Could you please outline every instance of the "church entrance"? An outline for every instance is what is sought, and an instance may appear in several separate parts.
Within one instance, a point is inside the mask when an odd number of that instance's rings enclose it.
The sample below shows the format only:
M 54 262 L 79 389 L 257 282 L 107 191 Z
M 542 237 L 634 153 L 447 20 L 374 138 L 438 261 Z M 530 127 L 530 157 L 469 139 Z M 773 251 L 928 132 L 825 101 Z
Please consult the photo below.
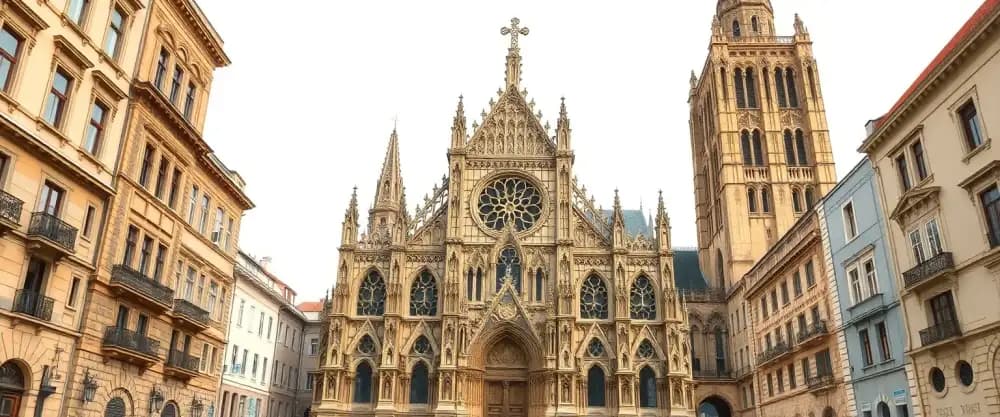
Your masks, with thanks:
M 528 360 L 523 349 L 510 338 L 502 338 L 490 348 L 486 357 L 486 367 L 484 379 L 484 417 L 528 417 Z

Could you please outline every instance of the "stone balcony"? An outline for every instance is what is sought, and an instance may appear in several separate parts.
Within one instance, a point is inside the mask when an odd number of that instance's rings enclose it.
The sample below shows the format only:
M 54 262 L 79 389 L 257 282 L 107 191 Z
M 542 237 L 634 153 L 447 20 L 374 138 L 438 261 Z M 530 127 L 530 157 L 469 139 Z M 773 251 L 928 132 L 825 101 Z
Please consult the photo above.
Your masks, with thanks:
M 690 303 L 724 303 L 726 300 L 726 293 L 725 289 L 719 288 L 705 288 L 703 289 L 681 289 L 680 292 L 681 297 L 686 301 Z
M 920 331 L 919 334 L 922 346 L 928 346 L 932 344 L 957 337 L 962 334 L 958 321 L 950 320 L 941 322 Z
M 727 39 L 730 43 L 747 44 L 795 44 L 795 36 L 770 36 L 762 35 L 756 36 L 748 35 L 746 36 L 728 36 Z
M 733 373 L 731 370 L 701 369 L 693 371 L 693 376 L 695 380 L 733 380 Z
M 113 267 L 109 284 L 112 290 L 118 294 L 136 299 L 145 305 L 158 311 L 165 311 L 173 308 L 173 290 L 166 286 L 159 283 L 126 265 L 119 264 Z
M 931 258 L 904 272 L 903 277 L 906 290 L 911 290 L 932 282 L 937 278 L 954 271 L 954 262 L 952 252 L 943 252 Z
M 30 249 L 42 252 L 55 259 L 75 254 L 75 244 L 78 230 L 54 215 L 44 212 L 34 212 L 31 216 L 27 235 Z
M 126 362 L 136 364 L 143 368 L 147 367 L 158 361 L 159 341 L 153 340 L 147 336 L 128 329 L 115 326 L 110 326 L 106 328 L 102 342 L 102 350 L 110 357 Z
M 188 354 L 182 351 L 175 350 L 171 350 L 169 355 L 164 365 L 164 372 L 169 376 L 173 376 L 182 379 L 187 380 L 197 376 L 199 372 L 200 358 Z
M 23 201 L 4 191 L 0 191 L 0 232 L 4 232 L 18 228 L 20 224 L 20 218 L 22 213 Z
M 750 182 L 768 182 L 770 177 L 769 172 L 769 168 L 766 166 L 752 166 L 744 165 L 743 170 L 744 176 L 744 180 Z
M 207 329 L 210 325 L 210 317 L 209 312 L 184 299 L 175 299 L 173 305 L 173 316 L 175 323 L 181 326 L 186 326 L 199 331 Z
M 825 373 L 809 377 L 806 382 L 807 382 L 808 391 L 812 393 L 817 393 L 834 388 L 835 386 L 835 379 L 831 373 Z
M 791 182 L 802 183 L 813 183 L 815 180 L 815 168 L 808 166 L 790 166 L 788 169 L 788 177 Z

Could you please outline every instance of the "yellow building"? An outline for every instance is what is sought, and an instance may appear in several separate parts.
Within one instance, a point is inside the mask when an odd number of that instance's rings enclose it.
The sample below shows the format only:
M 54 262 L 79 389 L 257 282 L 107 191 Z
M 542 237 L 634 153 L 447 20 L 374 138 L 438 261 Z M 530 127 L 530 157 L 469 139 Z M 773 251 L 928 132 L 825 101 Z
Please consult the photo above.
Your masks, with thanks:
M 803 22 L 796 16 L 791 37 L 778 34 L 769 0 L 718 0 L 709 52 L 700 74 L 692 74 L 689 105 L 700 265 L 712 288 L 692 302 L 692 311 L 702 318 L 721 316 L 713 325 L 722 332 L 722 351 L 717 356 L 714 341 L 696 352 L 699 363 L 712 366 L 707 373 L 697 371 L 696 404 L 710 404 L 724 415 L 752 415 L 761 408 L 763 376 L 756 357 L 770 327 L 754 328 L 751 323 L 757 289 L 744 278 L 764 255 L 791 229 L 836 182 L 836 177 L 817 64 L 813 55 L 811 38 Z M 781 271 L 762 272 L 758 266 L 755 273 L 767 275 L 767 283 L 780 278 Z M 824 409 L 818 404 L 810 403 L 818 416 Z M 800 401 L 804 396 L 786 396 L 791 401 Z M 771 403 L 782 399 L 767 397 Z
M 883 207 L 892 223 L 888 233 L 900 276 L 901 299 L 907 322 L 908 375 L 916 416 L 1000 415 L 996 389 L 1000 379 L 1000 311 L 997 283 L 1000 268 L 1000 152 L 992 147 L 990 130 L 1000 129 L 1000 60 L 996 57 L 1000 47 L 1000 0 L 987 0 L 982 5 L 885 116 L 868 123 L 869 134 L 860 149 L 872 160 L 879 182 Z
M 51 1 L 7 0 L 0 4 L 0 205 L 0 351 L 0 414 L 7 416 L 54 416 L 71 403 L 81 402 L 81 394 L 74 386 L 70 369 L 85 325 L 86 295 L 102 246 L 102 231 L 108 219 L 123 128 L 127 118 L 127 95 L 139 50 L 142 25 L 146 18 L 145 0 L 61 0 Z
M 338 273 L 320 367 L 315 379 L 316 396 L 311 411 L 319 416 L 376 415 L 536 416 L 575 415 L 694 415 L 687 329 L 683 306 L 675 291 L 668 216 L 661 199 L 654 227 L 642 233 L 629 232 L 617 194 L 610 217 L 599 211 L 574 178 L 570 122 L 564 102 L 552 137 L 520 84 L 521 58 L 516 40 L 529 32 L 515 20 L 502 33 L 511 35 L 504 88 L 490 102 L 490 108 L 468 133 L 461 99 L 455 116 L 444 181 L 412 215 L 405 206 L 397 132 L 392 133 L 365 233 L 359 238 L 358 202 L 353 196 L 343 224 Z

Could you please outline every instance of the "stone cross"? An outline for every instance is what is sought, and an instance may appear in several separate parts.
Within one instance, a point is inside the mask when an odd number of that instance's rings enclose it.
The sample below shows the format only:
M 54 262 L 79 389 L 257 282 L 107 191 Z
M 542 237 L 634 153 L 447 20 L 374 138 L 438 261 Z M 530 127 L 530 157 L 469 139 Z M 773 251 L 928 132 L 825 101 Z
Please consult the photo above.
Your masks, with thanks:
M 529 33 L 529 29 L 525 27 L 524 29 L 519 27 L 520 22 L 518 18 L 515 17 L 511 19 L 511 27 L 501 27 L 501 35 L 511 35 L 511 44 L 510 49 L 518 49 L 518 35 L 522 35 L 527 36 Z

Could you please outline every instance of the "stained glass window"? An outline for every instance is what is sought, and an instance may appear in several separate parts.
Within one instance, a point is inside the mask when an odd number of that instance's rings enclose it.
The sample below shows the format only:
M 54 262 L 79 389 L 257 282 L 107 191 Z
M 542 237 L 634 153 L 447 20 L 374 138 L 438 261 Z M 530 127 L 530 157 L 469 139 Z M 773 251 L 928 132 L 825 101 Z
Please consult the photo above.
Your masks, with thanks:
M 410 316 L 432 316 L 436 315 L 438 296 L 436 281 L 433 275 L 428 270 L 423 270 L 414 281 L 411 287 L 410 300 Z
M 644 359 L 648 359 L 652 358 L 655 354 L 655 350 L 651 342 L 647 338 L 640 343 L 640 344 L 637 350 L 637 357 Z
M 105 408 L 104 417 L 125 417 L 126 413 L 126 405 L 123 399 L 119 397 L 115 397 L 108 401 Z
M 358 296 L 357 311 L 357 315 L 368 316 L 379 316 L 384 314 L 385 308 L 386 287 L 383 279 L 380 273 L 372 270 L 365 278 L 362 282 Z
M 428 370 L 426 365 L 423 362 L 419 362 L 412 368 L 410 390 L 410 404 L 428 404 Z
M 588 372 L 587 385 L 587 405 L 590 407 L 601 407 L 605 406 L 605 373 L 601 367 L 596 365 L 591 367 Z
M 632 319 L 647 320 L 652 320 L 656 318 L 656 301 L 654 288 L 650 279 L 645 275 L 641 275 L 633 281 L 630 293 L 630 307 Z
M 496 278 L 496 288 L 498 291 L 501 287 L 505 278 L 509 275 L 517 292 L 520 293 L 521 289 L 521 261 L 516 251 L 513 247 L 509 246 L 501 250 L 497 263 Z
M 364 335 L 360 341 L 358 345 L 358 351 L 363 354 L 373 354 L 375 351 L 375 344 L 372 338 L 368 335 Z
M 431 353 L 431 346 L 427 338 L 421 335 L 414 343 L 413 349 L 414 353 L 421 354 L 427 354 Z
M 655 373 L 650 367 L 646 366 L 640 372 L 640 407 L 657 407 L 657 401 L 656 392 L 657 394 Z
M 583 319 L 608 319 L 608 291 L 603 279 L 596 275 L 590 275 L 585 281 L 581 288 L 580 303 L 580 314 Z
M 362 362 L 357 366 L 355 376 L 353 402 L 356 403 L 370 403 L 372 400 L 372 367 L 366 362 Z
M 588 354 L 593 357 L 598 357 L 603 356 L 604 352 L 604 347 L 602 343 L 598 339 L 594 338 L 590 342 L 587 349 Z
M 486 226 L 495 230 L 503 230 L 507 225 L 511 225 L 516 231 L 522 231 L 531 228 L 537 221 L 542 213 L 541 194 L 532 184 L 523 179 L 515 177 L 506 177 L 493 180 L 486 185 L 479 197 L 478 207 L 480 217 Z

